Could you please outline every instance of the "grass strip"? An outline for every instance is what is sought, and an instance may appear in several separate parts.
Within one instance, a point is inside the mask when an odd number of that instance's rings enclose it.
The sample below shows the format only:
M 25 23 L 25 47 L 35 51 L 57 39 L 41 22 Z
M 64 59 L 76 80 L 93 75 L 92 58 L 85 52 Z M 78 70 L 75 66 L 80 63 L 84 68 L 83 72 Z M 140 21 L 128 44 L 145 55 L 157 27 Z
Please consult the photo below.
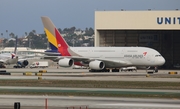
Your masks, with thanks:
M 151 82 L 131 81 L 104 81 L 80 80 L 0 80 L 0 86 L 12 86 L 41 87 L 65 87 L 84 88 L 110 88 L 133 89 L 164 89 L 179 90 L 180 88 L 180 82 L 157 82 L 153 81 Z M 142 98 L 146 97 L 151 98 L 175 98 L 180 99 L 180 94 L 170 93 L 161 93 L 137 92 L 122 92 L 124 91 L 118 92 L 109 92 L 105 91 L 101 92 L 95 91 L 86 91 L 88 92 L 82 91 L 69 91 L 67 90 L 63 91 L 43 90 L 23 90 L 17 89 L 13 90 L 7 89 L 1 89 L 0 92 L 0 94 L 16 94 L 27 95 L 25 94 L 34 95 L 50 95 L 77 96 L 88 96 L 115 97 L 138 97 Z
M 132 89 L 167 89 L 176 90 L 180 90 L 180 82 L 166 82 L 146 81 L 143 82 L 139 81 L 106 81 L 82 80 L 0 80 L 0 86 L 23 86 L 40 87 L 66 87 L 83 88 L 115 88 Z
M 104 97 L 130 97 L 137 98 L 135 97 L 140 98 L 167 98 L 180 99 L 180 94 L 149 94 L 133 93 L 94 93 L 96 92 L 91 93 L 77 92 L 37 92 L 39 91 L 35 92 L 31 91 L 31 92 L 12 90 L 6 90 L 2 91 L 1 89 L 0 94 L 8 94 L 6 95 L 10 94 L 23 95 L 47 95 L 51 96 L 49 95 L 59 96 L 63 95 L 64 96 L 89 96 Z

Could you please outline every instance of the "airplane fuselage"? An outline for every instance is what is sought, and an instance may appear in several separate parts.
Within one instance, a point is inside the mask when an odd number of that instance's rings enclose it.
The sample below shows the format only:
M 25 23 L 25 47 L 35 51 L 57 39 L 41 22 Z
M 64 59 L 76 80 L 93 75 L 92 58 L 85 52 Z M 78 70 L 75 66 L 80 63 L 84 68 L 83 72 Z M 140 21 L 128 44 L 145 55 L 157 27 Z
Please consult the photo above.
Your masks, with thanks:
M 12 58 L 14 59 L 8 59 L 6 60 L 6 64 L 10 64 L 8 65 L 12 64 L 16 64 L 18 61 L 18 59 L 16 58 Z
M 0 54 L 0 58 L 2 62 L 1 63 L 10 65 L 11 64 L 16 64 L 18 60 L 19 59 L 15 57 L 13 58 L 11 57 L 11 53 L 2 53 L 4 54 Z
M 75 55 L 77 55 L 81 57 L 85 57 L 95 59 L 105 59 L 113 61 L 118 63 L 123 61 L 127 62 L 126 66 L 160 66 L 164 64 L 165 63 L 165 59 L 160 55 L 160 53 L 153 49 L 144 47 L 70 47 L 70 50 L 68 50 L 69 52 L 74 55 L 73 53 L 71 53 L 71 51 L 72 50 L 74 53 L 77 53 Z M 122 64 L 106 64 L 106 67 L 122 67 Z

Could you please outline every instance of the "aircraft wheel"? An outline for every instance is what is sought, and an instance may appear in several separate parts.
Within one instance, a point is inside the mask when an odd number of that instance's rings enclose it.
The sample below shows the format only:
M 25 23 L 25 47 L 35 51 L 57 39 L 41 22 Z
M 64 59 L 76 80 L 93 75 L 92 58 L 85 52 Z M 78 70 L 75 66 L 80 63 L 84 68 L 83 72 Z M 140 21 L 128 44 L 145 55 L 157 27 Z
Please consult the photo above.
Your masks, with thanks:
M 119 72 L 119 69 L 112 69 L 112 72 Z
M 94 72 L 94 70 L 90 69 L 89 72 Z
M 156 67 L 155 66 L 154 72 L 158 73 L 156 72 L 158 72 L 158 68 Z

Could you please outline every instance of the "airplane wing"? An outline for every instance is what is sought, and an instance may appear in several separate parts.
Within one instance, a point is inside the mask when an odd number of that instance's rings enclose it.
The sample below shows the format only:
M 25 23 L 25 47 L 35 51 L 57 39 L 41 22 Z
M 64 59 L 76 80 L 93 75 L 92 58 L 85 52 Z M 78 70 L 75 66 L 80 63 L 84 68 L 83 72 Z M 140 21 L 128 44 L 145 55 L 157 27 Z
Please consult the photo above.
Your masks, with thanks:
M 70 58 L 74 60 L 76 62 L 80 61 L 84 61 L 89 62 L 97 60 L 100 61 L 104 62 L 106 66 L 112 66 L 116 65 L 121 66 L 126 66 L 131 64 L 129 61 L 117 60 L 118 61 L 104 58 L 98 58 L 94 57 L 94 58 L 85 57 L 71 56 L 60 56 L 55 59 L 54 60 L 58 61 L 60 59 L 66 58 Z
M 25 51 L 23 52 L 36 53 L 48 55 L 59 55 L 61 53 L 53 52 L 46 52 L 34 51 Z
M 121 66 L 126 66 L 132 64 L 128 61 L 118 60 L 114 60 L 103 58 L 97 58 L 99 57 L 95 58 L 97 57 L 89 58 L 91 57 L 86 57 L 72 56 L 41 56 L 39 57 L 46 58 L 52 59 L 52 60 L 57 62 L 58 61 L 61 59 L 66 58 L 70 58 L 74 60 L 76 62 L 84 61 L 88 62 L 95 61 L 95 60 L 102 61 L 108 66 L 112 66 L 116 65 Z
M 70 58 L 74 60 L 75 62 L 78 61 L 87 61 L 91 59 L 89 58 L 76 56 L 59 56 L 57 57 L 56 55 L 56 59 L 53 60 L 57 60 L 65 58 Z M 49 57 L 51 57 L 50 55 Z M 53 57 L 53 56 L 52 55 L 52 57 Z M 54 57 L 55 57 L 55 56 L 54 55 Z
M 120 60 L 116 61 L 118 60 L 114 60 L 99 58 L 101 59 L 96 59 L 103 62 L 104 62 L 106 66 L 118 66 L 116 65 L 121 66 L 126 66 L 130 64 L 130 62 L 121 60 L 119 61 Z

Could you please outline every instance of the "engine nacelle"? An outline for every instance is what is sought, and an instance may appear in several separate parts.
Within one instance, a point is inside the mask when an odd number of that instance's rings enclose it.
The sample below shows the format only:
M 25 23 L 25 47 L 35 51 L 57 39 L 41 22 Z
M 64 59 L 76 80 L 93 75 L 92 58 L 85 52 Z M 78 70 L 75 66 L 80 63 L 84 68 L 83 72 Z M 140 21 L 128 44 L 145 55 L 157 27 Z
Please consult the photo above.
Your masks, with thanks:
M 30 63 L 26 60 L 20 60 L 22 61 L 18 61 L 17 63 L 22 66 L 26 66 Z
M 65 59 L 60 59 L 58 62 L 59 66 L 64 67 L 71 67 L 74 63 L 74 61 L 73 60 L 68 58 L 63 58 Z
M 100 70 L 104 69 L 105 65 L 105 63 L 101 61 L 92 61 L 89 63 L 89 67 L 92 69 L 96 70 Z

